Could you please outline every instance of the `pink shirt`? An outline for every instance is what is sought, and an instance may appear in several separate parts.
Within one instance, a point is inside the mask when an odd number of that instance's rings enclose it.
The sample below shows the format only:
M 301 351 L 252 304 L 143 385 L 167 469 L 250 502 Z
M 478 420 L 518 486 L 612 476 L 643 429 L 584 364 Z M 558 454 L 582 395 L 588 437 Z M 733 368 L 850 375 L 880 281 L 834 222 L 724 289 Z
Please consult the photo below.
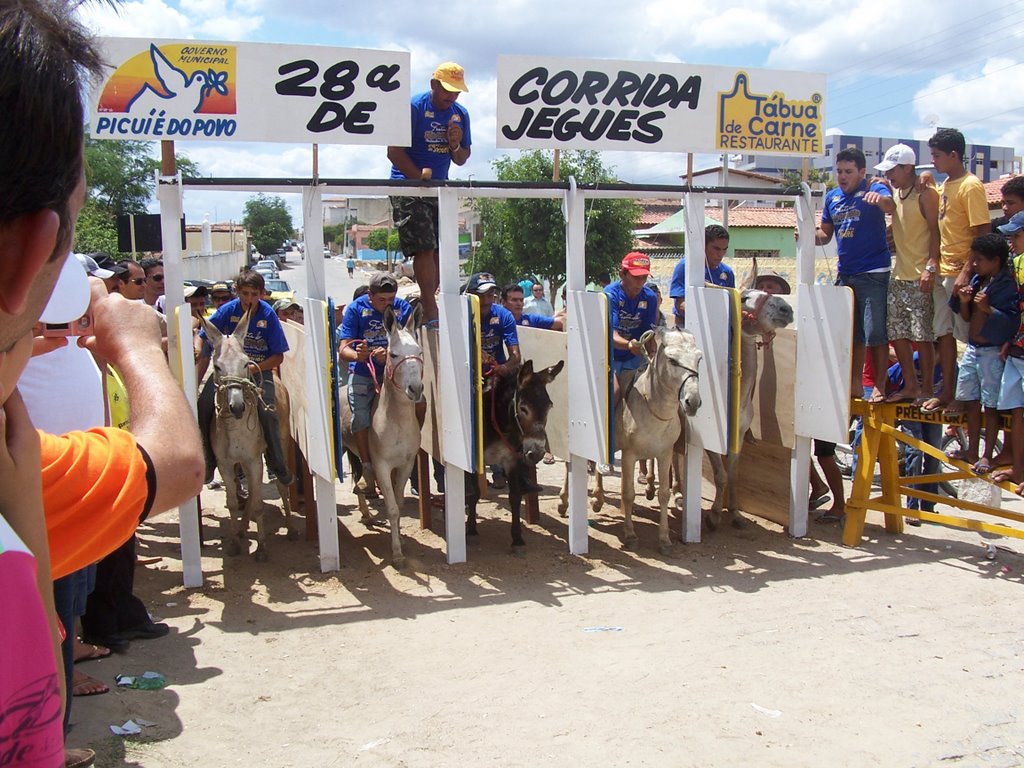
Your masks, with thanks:
M 63 737 L 60 691 L 48 624 L 36 580 L 36 560 L 6 521 L 0 515 L 0 768 L 15 766 L 22 768 L 56 768 L 64 764 Z

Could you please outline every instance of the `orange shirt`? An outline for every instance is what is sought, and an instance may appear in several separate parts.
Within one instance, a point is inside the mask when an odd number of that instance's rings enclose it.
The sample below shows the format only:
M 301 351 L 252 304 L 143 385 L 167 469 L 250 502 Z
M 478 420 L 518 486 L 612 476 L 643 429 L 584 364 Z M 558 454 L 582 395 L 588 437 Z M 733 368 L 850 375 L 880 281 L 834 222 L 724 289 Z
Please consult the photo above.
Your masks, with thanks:
M 50 550 L 52 578 L 57 579 L 96 562 L 129 539 L 138 525 L 149 514 L 155 489 L 155 475 L 150 461 L 131 433 L 118 429 L 104 427 L 57 436 L 40 431 L 42 466 L 43 498 Z

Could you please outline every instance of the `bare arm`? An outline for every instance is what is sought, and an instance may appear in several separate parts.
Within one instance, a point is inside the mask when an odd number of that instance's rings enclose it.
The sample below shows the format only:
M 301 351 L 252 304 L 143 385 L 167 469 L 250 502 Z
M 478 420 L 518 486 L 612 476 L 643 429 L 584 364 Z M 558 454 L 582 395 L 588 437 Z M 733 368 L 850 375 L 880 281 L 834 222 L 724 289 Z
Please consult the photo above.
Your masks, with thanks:
M 819 246 L 828 244 L 831 240 L 834 232 L 834 227 L 832 223 L 828 222 L 823 222 L 816 228 L 815 235 L 815 245 Z
M 423 173 L 423 169 L 418 168 L 408 155 L 406 148 L 393 146 L 389 146 L 387 150 L 387 156 L 389 160 L 407 179 L 414 180 L 421 180 Z
M 101 281 L 91 277 L 92 297 L 91 308 L 96 336 L 88 339 L 86 345 L 100 358 L 115 366 L 121 374 L 127 392 L 133 434 L 152 462 L 156 478 L 153 512 L 160 512 L 176 506 L 195 496 L 201 488 L 204 472 L 203 454 L 197 425 L 187 401 L 172 374 L 160 347 L 160 335 L 156 316 L 144 304 L 127 300 L 118 294 L 108 295 Z
M 284 355 L 281 353 L 269 356 L 262 361 L 256 364 L 258 368 L 261 372 L 265 372 L 272 371 L 283 363 Z
M 984 223 L 977 226 L 971 227 L 972 235 L 974 237 L 978 237 L 992 232 L 992 227 L 990 222 Z
M 932 266 L 937 270 L 940 264 L 940 244 L 941 238 L 938 223 L 938 217 L 939 201 L 937 191 L 932 187 L 927 187 L 919 196 L 919 208 L 926 221 L 929 239 L 929 245 L 928 264 Z M 935 273 L 927 271 L 922 272 L 921 283 L 921 291 L 930 293 L 934 287 Z
M 869 191 L 864 196 L 864 201 L 869 204 L 877 206 L 884 212 L 888 214 L 894 213 L 896 209 L 895 202 L 891 196 L 883 195 L 874 191 Z

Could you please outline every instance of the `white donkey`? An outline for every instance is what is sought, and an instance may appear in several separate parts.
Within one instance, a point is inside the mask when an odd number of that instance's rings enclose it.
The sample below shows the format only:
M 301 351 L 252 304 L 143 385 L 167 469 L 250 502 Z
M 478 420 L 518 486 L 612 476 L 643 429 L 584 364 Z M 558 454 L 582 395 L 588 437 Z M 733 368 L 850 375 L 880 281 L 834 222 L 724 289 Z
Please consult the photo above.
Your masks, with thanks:
M 257 410 L 262 394 L 261 384 L 251 377 L 258 370 L 243 350 L 243 345 L 250 318 L 247 311 L 232 335 L 224 335 L 204 318 L 203 323 L 209 341 L 213 347 L 212 364 L 215 387 L 215 415 L 210 428 L 210 439 L 219 472 L 225 483 L 228 510 L 231 516 L 228 533 L 222 537 L 223 550 L 228 556 L 241 553 L 250 519 L 255 519 L 257 526 L 257 548 L 253 557 L 260 562 L 267 560 L 267 527 L 262 497 L 263 457 L 266 446 Z M 287 488 L 278 481 L 277 486 L 282 498 L 288 538 L 294 540 L 298 534 L 291 524 L 291 513 Z M 241 511 L 235 467 L 240 465 L 248 484 L 248 499 Z M 288 399 L 279 395 L 278 402 Z
M 777 330 L 791 324 L 794 319 L 794 312 L 791 306 L 782 296 L 770 294 L 764 291 L 748 288 L 741 292 L 741 307 L 742 319 L 740 367 L 740 429 L 741 444 L 753 421 L 754 411 L 753 400 L 758 368 L 757 351 L 758 345 L 770 343 Z M 722 512 L 727 509 L 731 515 L 733 527 L 744 528 L 747 522 L 738 511 L 736 483 L 739 457 L 739 452 L 730 452 L 727 457 L 708 451 L 707 455 L 713 471 L 716 489 L 715 499 L 705 518 L 708 528 L 714 530 L 719 526 Z
M 693 335 L 684 330 L 659 329 L 656 335 L 657 349 L 647 368 L 637 376 L 633 385 L 623 398 L 616 410 L 616 442 L 622 453 L 620 506 L 624 519 L 624 544 L 627 549 L 635 549 L 637 540 L 632 520 L 632 513 L 635 491 L 635 463 L 642 458 L 657 460 L 659 477 L 668 477 L 674 446 L 684 427 L 682 416 L 694 416 L 701 403 L 699 392 L 699 368 L 703 353 L 697 347 Z M 670 554 L 671 548 L 668 519 L 668 503 L 671 489 L 668 483 L 660 483 L 658 491 L 660 513 L 659 530 L 659 546 L 662 554 Z M 598 473 L 594 510 L 603 496 L 603 482 Z
M 420 426 L 414 409 L 424 390 L 422 349 L 417 336 L 422 316 L 422 307 L 418 304 L 404 324 L 400 324 L 392 306 L 385 307 L 383 320 L 388 336 L 387 359 L 378 397 L 374 403 L 369 435 L 369 446 L 375 478 L 384 502 L 390 525 L 393 563 L 396 569 L 403 567 L 405 561 L 400 541 L 400 504 L 420 447 Z M 347 398 L 342 395 L 342 444 L 353 445 L 354 439 L 349 430 L 351 422 Z M 373 523 L 364 494 L 358 494 L 358 501 L 363 523 Z M 349 450 L 350 459 L 355 455 Z

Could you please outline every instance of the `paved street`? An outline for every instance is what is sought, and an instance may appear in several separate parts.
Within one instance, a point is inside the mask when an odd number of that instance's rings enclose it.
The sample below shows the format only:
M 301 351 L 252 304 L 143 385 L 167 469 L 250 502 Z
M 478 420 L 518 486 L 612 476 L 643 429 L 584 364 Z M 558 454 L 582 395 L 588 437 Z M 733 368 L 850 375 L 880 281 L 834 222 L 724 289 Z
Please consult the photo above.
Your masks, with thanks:
M 331 297 L 338 304 L 347 304 L 351 300 L 354 289 L 367 281 L 366 273 L 357 267 L 354 280 L 348 277 L 343 258 L 323 259 L 327 296 Z M 295 292 L 298 300 L 308 297 L 307 285 L 306 262 L 297 252 L 291 252 L 280 270 L 281 279 L 286 280 Z

